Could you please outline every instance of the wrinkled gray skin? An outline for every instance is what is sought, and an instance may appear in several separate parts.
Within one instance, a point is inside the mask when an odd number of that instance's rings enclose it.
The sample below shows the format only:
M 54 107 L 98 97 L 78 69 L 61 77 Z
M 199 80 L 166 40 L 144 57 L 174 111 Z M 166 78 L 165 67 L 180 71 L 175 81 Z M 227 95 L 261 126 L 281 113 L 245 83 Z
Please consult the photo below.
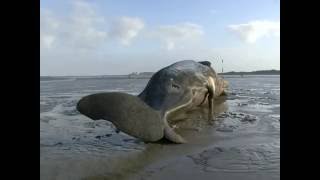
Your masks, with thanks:
M 77 110 L 81 113 L 94 120 L 102 119 L 110 121 L 120 130 L 128 134 L 146 141 L 157 141 L 164 137 L 169 140 L 176 143 L 185 143 L 186 141 L 170 127 L 168 121 L 172 115 L 178 112 L 186 112 L 201 106 L 209 108 L 208 115 L 209 120 L 213 120 L 213 102 L 214 98 L 224 94 L 224 90 L 227 86 L 227 82 L 218 77 L 214 70 L 210 66 L 210 62 L 206 61 L 202 62 L 196 62 L 189 59 L 184 61 L 180 61 L 164 68 L 159 71 L 152 76 L 146 87 L 140 95 L 136 96 L 123 93 L 100 93 L 87 96 L 82 98 L 77 105 Z
M 208 116 L 209 120 L 213 120 L 213 102 L 214 98 L 225 94 L 224 90 L 228 85 L 226 81 L 218 77 L 217 73 L 211 68 L 211 65 L 209 61 L 197 62 L 190 60 L 183 61 L 180 61 L 164 68 L 154 74 L 141 94 L 138 95 L 144 102 L 154 109 L 160 112 L 160 114 L 165 126 L 165 130 L 164 134 L 167 139 L 176 143 L 183 143 L 187 142 L 169 126 L 168 120 L 173 113 L 177 112 L 183 112 L 191 110 L 201 106 L 207 106 L 209 110 Z M 213 81 L 209 81 L 211 77 Z

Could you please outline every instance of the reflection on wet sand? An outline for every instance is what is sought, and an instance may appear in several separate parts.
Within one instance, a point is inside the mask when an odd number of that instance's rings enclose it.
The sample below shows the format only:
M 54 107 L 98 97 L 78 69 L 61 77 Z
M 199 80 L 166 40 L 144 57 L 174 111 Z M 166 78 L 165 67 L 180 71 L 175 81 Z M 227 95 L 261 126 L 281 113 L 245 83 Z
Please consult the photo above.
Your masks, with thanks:
M 79 98 L 97 91 L 112 91 L 116 88 L 124 89 L 126 93 L 135 94 L 142 91 L 148 80 L 140 79 L 78 79 L 73 81 L 49 82 L 41 83 L 40 106 L 40 179 L 45 180 L 112 179 L 148 180 L 177 179 L 239 179 L 243 180 L 258 179 L 279 179 L 280 173 L 280 92 L 279 77 L 263 77 L 254 76 L 246 78 L 228 78 L 231 88 L 226 102 L 220 103 L 218 99 L 214 107 L 216 118 L 211 126 L 208 122 L 206 112 L 208 108 L 198 109 L 191 112 L 175 114 L 170 121 L 172 126 L 187 140 L 187 144 L 174 144 L 164 141 L 146 144 L 140 140 L 129 136 L 123 133 L 116 133 L 111 123 L 107 121 L 93 121 L 79 114 L 75 109 L 75 105 Z
M 134 174 L 138 172 L 147 165 L 154 163 L 160 160 L 162 161 L 171 157 L 182 156 L 201 149 L 211 144 L 214 140 L 214 131 L 212 131 L 215 127 L 213 123 L 213 125 L 208 122 L 207 116 L 208 110 L 207 108 L 201 107 L 190 112 L 182 114 L 176 114 L 174 124 L 178 126 L 177 132 L 187 139 L 188 143 L 186 144 L 174 144 L 164 139 L 156 143 L 147 143 L 145 149 L 141 151 L 129 154 L 125 157 L 118 158 L 115 164 L 113 164 L 112 173 L 108 173 L 105 175 L 87 177 L 86 179 L 90 180 L 107 179 L 126 179 L 130 177 Z M 228 107 L 225 99 L 220 99 L 215 102 L 214 107 L 214 111 L 216 117 L 221 113 L 227 111 Z

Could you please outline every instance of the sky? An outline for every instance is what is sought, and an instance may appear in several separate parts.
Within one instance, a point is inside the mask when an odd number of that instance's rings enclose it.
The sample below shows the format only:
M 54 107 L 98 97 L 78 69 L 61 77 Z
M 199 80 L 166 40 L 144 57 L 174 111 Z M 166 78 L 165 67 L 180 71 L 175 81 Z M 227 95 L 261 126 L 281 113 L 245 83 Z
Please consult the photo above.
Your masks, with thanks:
M 127 74 L 133 72 L 154 72 L 177 61 L 183 60 L 210 61 L 217 72 L 238 71 L 248 71 L 272 69 L 280 70 L 280 0 L 164 0 L 158 1 L 140 0 L 40 0 L 40 76 L 110 75 Z

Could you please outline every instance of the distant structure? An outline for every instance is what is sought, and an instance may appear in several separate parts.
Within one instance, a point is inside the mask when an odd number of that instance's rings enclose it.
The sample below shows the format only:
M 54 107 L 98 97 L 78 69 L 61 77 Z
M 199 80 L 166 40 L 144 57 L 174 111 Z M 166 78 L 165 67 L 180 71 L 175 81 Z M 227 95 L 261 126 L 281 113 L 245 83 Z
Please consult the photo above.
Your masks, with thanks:
M 224 73 L 222 74 L 226 75 L 236 75 L 240 76 L 251 75 L 280 75 L 280 70 L 259 70 L 257 71 L 246 72 L 242 71 L 238 72 L 232 71 Z
M 135 72 L 131 73 L 127 75 L 129 79 L 142 79 L 149 78 L 155 73 L 153 72 Z
M 223 72 L 223 59 L 221 59 L 222 61 L 222 74 Z
M 218 57 L 218 60 L 217 61 L 219 62 L 221 58 L 221 73 L 219 73 L 222 79 L 223 77 L 224 79 L 223 75 L 224 72 L 223 67 L 223 58 L 222 57 Z
M 138 76 L 138 72 L 134 72 L 130 74 L 128 74 L 128 78 L 130 79 L 135 77 Z

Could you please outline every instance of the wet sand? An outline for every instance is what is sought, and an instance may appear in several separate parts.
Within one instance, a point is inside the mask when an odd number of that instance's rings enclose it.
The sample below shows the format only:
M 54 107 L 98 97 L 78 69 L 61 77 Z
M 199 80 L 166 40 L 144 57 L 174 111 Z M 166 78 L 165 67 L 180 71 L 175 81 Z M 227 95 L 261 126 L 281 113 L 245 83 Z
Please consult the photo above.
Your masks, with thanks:
M 109 123 L 104 121 L 93 122 L 87 119 L 78 120 L 81 116 L 72 111 L 72 107 L 78 96 L 72 101 L 68 100 L 71 110 L 67 110 L 68 102 L 62 108 L 57 102 L 55 106 L 56 111 L 46 111 L 46 113 L 40 114 L 42 118 L 40 131 L 45 131 L 40 142 L 40 162 L 41 170 L 40 179 L 131 179 L 135 180 L 164 179 L 280 179 L 280 93 L 279 77 L 253 77 L 251 78 L 229 78 L 231 89 L 226 102 L 216 102 L 215 107 L 217 118 L 213 125 L 209 125 L 203 116 L 203 112 L 196 112 L 189 114 L 185 120 L 178 123 L 180 133 L 187 139 L 189 143 L 177 145 L 164 142 L 146 144 L 122 133 L 117 134 Z M 66 115 L 56 118 L 60 107 Z M 68 124 L 61 124 L 66 118 L 69 118 Z M 52 133 L 58 133 L 55 137 Z M 52 126 L 57 126 L 53 130 Z M 79 126 L 77 130 L 73 128 Z

